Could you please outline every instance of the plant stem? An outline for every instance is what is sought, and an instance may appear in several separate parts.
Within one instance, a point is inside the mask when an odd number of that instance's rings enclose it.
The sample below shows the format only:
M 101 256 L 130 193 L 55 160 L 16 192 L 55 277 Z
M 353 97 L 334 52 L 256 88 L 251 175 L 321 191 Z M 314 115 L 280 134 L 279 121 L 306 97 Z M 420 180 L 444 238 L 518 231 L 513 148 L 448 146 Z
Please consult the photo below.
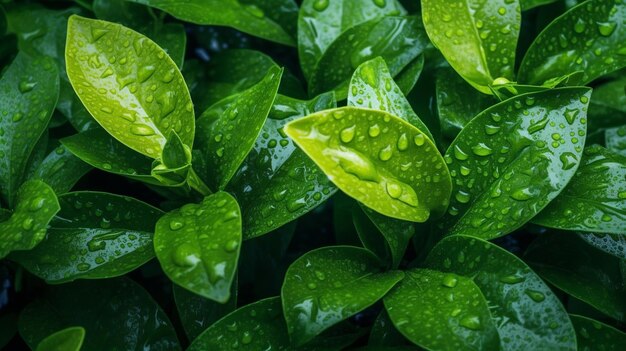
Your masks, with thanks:
M 190 187 L 197 191 L 204 196 L 207 196 L 213 193 L 210 188 L 206 185 L 196 173 L 192 167 L 190 171 L 188 179 L 188 183 Z

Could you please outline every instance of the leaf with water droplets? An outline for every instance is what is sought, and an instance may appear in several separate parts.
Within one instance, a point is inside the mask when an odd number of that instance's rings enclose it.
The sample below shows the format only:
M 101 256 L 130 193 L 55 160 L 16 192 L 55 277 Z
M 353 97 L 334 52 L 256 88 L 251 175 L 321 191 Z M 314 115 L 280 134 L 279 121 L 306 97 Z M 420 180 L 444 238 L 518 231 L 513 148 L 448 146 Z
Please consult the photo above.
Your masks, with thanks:
M 322 248 L 308 252 L 296 260 L 289 268 L 286 274 L 281 293 L 284 315 L 291 341 L 294 345 L 299 346 L 307 342 L 323 331 L 372 305 L 386 294 L 403 277 L 403 273 L 398 271 L 381 272 L 380 261 L 369 251 L 361 248 L 346 246 Z
M 563 232 L 554 232 L 543 234 L 531 244 L 524 256 L 524 260 L 543 278 L 547 281 L 568 294 L 592 306 L 607 315 L 621 321 L 626 321 L 626 286 L 623 271 L 623 260 L 589 245 L 575 234 Z
M 533 223 L 548 227 L 566 230 L 601 233 L 623 234 L 626 227 L 626 157 L 614 153 L 598 145 L 594 145 L 585 148 L 581 163 L 577 171 L 563 191 L 543 210 L 533 219 Z
M 62 283 L 79 279 L 99 279 L 123 275 L 139 267 L 154 257 L 152 238 L 155 224 L 164 212 L 133 198 L 106 193 L 92 192 L 73 192 L 58 196 L 61 209 L 53 221 L 45 239 L 32 250 L 12 253 L 11 259 L 18 262 L 28 271 L 50 283 Z
M 493 244 L 482 240 L 461 235 L 444 238 L 430 253 L 426 261 L 426 267 L 471 278 L 478 287 L 489 304 L 492 318 L 499 334 L 501 350 L 539 349 L 562 350 L 576 350 L 575 335 L 566 312 L 559 300 L 537 274 L 532 271 L 522 260 Z
M 605 128 L 618 127 L 626 123 L 626 77 L 619 78 L 594 87 L 590 103 L 588 114 L 589 123 L 588 130 L 589 134 L 601 131 Z M 626 130 L 621 136 L 623 137 L 626 133 Z
M 495 323 L 492 319 L 487 300 L 482 294 L 479 288 L 470 278 L 428 269 L 413 269 L 405 272 L 405 278 L 391 293 L 384 298 L 385 307 L 394 325 L 403 335 L 414 343 L 427 349 L 438 350 L 493 350 L 498 349 L 499 339 Z
M 143 35 L 118 24 L 97 20 L 93 20 L 73 15 L 68 22 L 68 39 L 66 49 L 66 68 L 72 86 L 87 109 L 100 125 L 115 138 L 130 148 L 151 158 L 160 158 L 170 130 L 175 130 L 185 145 L 191 148 L 193 144 L 195 123 L 193 108 L 190 96 L 182 75 L 170 57 L 155 43 Z
M 85 329 L 82 327 L 68 327 L 52 334 L 43 339 L 37 346 L 35 350 L 38 351 L 80 351 L 85 335 Z
M 163 149 L 161 159 L 153 162 L 152 166 L 151 175 L 163 185 L 174 186 L 181 186 L 188 182 L 191 182 L 190 177 L 192 176 L 191 169 L 192 152 L 190 148 L 184 144 L 176 132 L 172 130 L 169 135 L 166 143 Z
M 17 191 L 23 180 L 28 160 L 38 141 L 46 129 L 57 101 L 59 89 L 59 78 L 55 63 L 51 58 L 43 56 L 30 56 L 24 53 L 20 52 L 4 72 L 0 80 L 0 196 L 11 208 Z
M 390 217 L 417 222 L 424 222 L 429 218 L 432 211 L 436 214 L 444 211 L 447 205 L 451 187 L 449 174 L 443 159 L 430 139 L 421 131 L 399 118 L 382 111 L 371 110 L 353 107 L 345 107 L 316 113 L 291 122 L 285 126 L 285 131 L 312 160 L 326 173 L 336 186 L 347 194 L 375 211 Z
M 602 350 L 611 351 L 618 351 L 626 349 L 626 333 L 608 325 L 587 317 L 576 315 L 571 315 L 571 320 L 576 330 L 578 342 L 578 351 L 585 351 Z
M 228 302 L 230 295 L 230 289 L 237 265 L 241 243 L 241 216 L 239 207 L 236 200 L 226 192 L 219 192 L 208 196 L 199 204 L 188 204 L 163 216 L 157 223 L 155 231 L 154 244 L 156 255 L 166 275 L 175 283 L 188 290 L 205 297 L 221 303 Z
M 53 190 L 46 184 L 39 180 L 29 180 L 22 185 L 17 192 L 16 197 L 16 205 L 10 217 L 4 221 L 0 223 L 0 258 L 5 257 L 9 252 L 19 250 L 30 250 L 46 237 L 46 230 L 50 221 L 59 210 L 59 203 Z
M 307 155 L 294 144 L 283 131 L 284 124 L 314 112 L 335 107 L 336 103 L 333 93 L 326 93 L 308 101 L 297 100 L 278 95 L 252 150 L 241 165 L 227 188 L 239 201 L 242 212 L 244 239 L 248 239 L 265 234 L 307 213 L 325 201 L 335 193 L 336 189 L 326 176 Z
M 518 77 L 520 82 L 535 84 L 540 84 L 551 78 L 562 76 L 575 71 L 584 71 L 583 75 L 580 80 L 580 84 L 586 84 L 601 76 L 626 66 L 626 28 L 622 20 L 626 15 L 626 3 L 613 0 L 589 0 L 571 9 L 548 25 L 538 36 L 528 50 L 520 66 Z
M 265 122 L 275 98 L 281 78 L 283 70 L 273 65 L 268 71 L 263 80 L 240 94 L 231 97 L 221 101 L 204 112 L 197 122 L 198 126 L 198 136 L 197 147 L 204 155 L 207 162 L 207 171 L 209 175 L 208 185 L 214 189 L 223 189 L 231 179 L 254 145 Z
M 158 305 L 142 287 L 128 278 L 116 278 L 104 280 L 80 281 L 48 287 L 42 297 L 27 305 L 21 312 L 18 325 L 21 338 L 34 350 L 37 344 L 49 335 L 59 330 L 74 326 L 82 326 L 85 330 L 83 350 L 100 350 L 105 344 L 107 349 L 137 351 L 148 349 L 153 350 L 181 350 L 175 331 L 167 316 Z
M 582 154 L 586 132 L 586 111 L 591 90 L 587 88 L 558 88 L 547 91 L 520 95 L 493 106 L 482 112 L 469 122 L 449 147 L 445 156 L 453 181 L 453 194 L 447 216 L 440 222 L 452 234 L 465 234 L 488 239 L 508 234 L 522 226 L 540 211 L 563 190 L 576 171 Z
M 578 236 L 588 244 L 598 249 L 616 257 L 626 260 L 626 236 L 619 234 L 606 234 L 584 233 L 578 233 Z
M 40 179 L 47 183 L 55 192 L 58 195 L 68 192 L 76 183 L 83 176 L 93 168 L 90 165 L 84 162 L 74 155 L 65 146 L 61 145 L 48 154 L 44 160 L 38 165 L 32 178 L 36 179 Z
M 455 0 L 448 1 L 434 0 L 422 0 L 422 13 L 426 30 L 432 42 L 442 53 L 453 68 L 468 82 L 481 92 L 487 94 L 492 94 L 488 86 L 498 78 L 513 79 L 516 47 L 521 21 L 520 5 L 518 0 L 501 1 L 497 0 L 478 1 L 474 0 L 469 1 Z
M 611 128 L 606 129 L 604 134 L 605 138 L 605 144 L 608 150 L 620 155 L 626 157 L 626 124 L 619 127 Z

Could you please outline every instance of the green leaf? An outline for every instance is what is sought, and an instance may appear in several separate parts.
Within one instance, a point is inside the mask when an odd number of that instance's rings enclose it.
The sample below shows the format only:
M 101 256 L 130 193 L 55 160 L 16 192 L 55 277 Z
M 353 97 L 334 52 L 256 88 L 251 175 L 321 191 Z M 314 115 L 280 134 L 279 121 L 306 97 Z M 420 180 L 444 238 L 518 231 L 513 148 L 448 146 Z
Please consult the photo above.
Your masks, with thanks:
M 412 16 L 408 17 L 388 17 L 368 21 L 347 30 L 335 41 L 330 45 L 313 70 L 309 82 L 309 90 L 311 94 L 319 94 L 331 90 L 335 91 L 338 99 L 344 99 L 347 95 L 348 84 L 355 69 L 361 64 L 378 56 L 382 57 L 387 64 L 392 77 L 398 75 L 405 67 L 413 62 L 425 49 L 428 44 L 428 40 L 419 17 Z
M 81 178 L 91 169 L 90 165 L 84 162 L 74 155 L 64 146 L 60 145 L 46 156 L 46 157 L 38 166 L 33 177 L 35 179 L 40 179 L 47 183 L 55 192 L 58 195 L 68 192 L 76 183 Z
M 262 81 L 242 93 L 231 98 L 223 105 L 218 103 L 222 111 L 218 112 L 211 108 L 204 112 L 198 121 L 198 148 L 206 157 L 209 174 L 210 172 L 209 186 L 215 189 L 223 189 L 228 183 L 253 147 L 267 117 L 276 96 L 283 70 L 275 66 L 269 69 Z
M 540 213 L 533 219 L 533 223 L 548 227 L 560 229 L 599 233 L 623 234 L 626 227 L 626 158 L 597 145 L 585 148 L 581 163 L 577 171 L 563 191 Z
M 431 0 L 422 0 L 422 13 L 426 30 L 432 42 L 442 53 L 451 66 L 468 82 L 481 92 L 487 94 L 491 93 L 488 86 L 498 78 L 512 79 L 514 74 L 515 53 L 521 22 L 520 4 L 518 0 L 506 1 L 495 0 L 479 1 L 474 0 L 468 1 L 455 0 L 451 1 Z
M 254 2 L 230 0 L 189 0 L 182 2 L 173 2 L 169 0 L 129 0 L 129 1 L 143 4 L 160 9 L 181 20 L 202 25 L 214 25 L 231 27 L 251 35 L 286 45 L 295 46 L 295 42 L 292 37 L 278 22 L 283 22 L 282 18 L 277 22 L 277 15 L 282 16 L 282 7 L 287 8 L 287 17 L 293 10 L 293 0 L 263 1 L 258 5 Z M 281 9 L 278 14 L 275 12 L 277 8 Z M 273 10 L 266 14 L 267 9 Z
M 45 239 L 31 251 L 13 253 L 10 258 L 18 262 L 28 271 L 50 283 L 62 283 L 79 279 L 101 279 L 123 275 L 142 265 L 154 257 L 152 238 L 155 224 L 163 212 L 134 198 L 106 193 L 90 192 L 72 192 L 59 197 L 61 209 L 53 221 Z
M 626 236 L 624 235 L 585 233 L 579 233 L 578 236 L 588 244 L 598 249 L 621 259 L 626 260 Z
M 446 151 L 445 158 L 453 179 L 453 195 L 447 216 L 441 221 L 449 227 L 448 234 L 461 233 L 488 239 L 507 234 L 519 228 L 534 216 L 562 191 L 576 171 L 582 154 L 586 132 L 586 111 L 591 90 L 587 88 L 557 88 L 549 91 L 520 95 L 493 106 L 482 112 L 469 122 Z
M 74 15 L 68 21 L 68 39 L 66 49 L 67 72 L 72 85 L 87 109 L 100 125 L 114 137 L 127 146 L 151 158 L 159 158 L 171 130 L 176 130 L 185 145 L 193 146 L 194 130 L 194 114 L 190 96 L 182 75 L 175 64 L 157 44 L 143 35 L 118 24 L 85 18 Z
M 622 269 L 623 261 L 619 258 L 609 255 L 598 249 L 590 246 L 577 236 L 570 233 L 549 233 L 541 236 L 531 244 L 525 255 L 525 259 L 542 278 L 569 294 L 587 303 L 607 315 L 621 321 L 626 321 L 626 287 Z
M 336 107 L 336 102 L 332 93 L 327 93 L 308 101 L 297 100 L 278 95 L 251 152 L 250 152 L 229 184 L 228 189 L 238 200 L 241 206 L 244 235 L 245 240 L 265 234 L 307 213 L 325 201 L 335 193 L 336 189 L 315 163 L 294 144 L 283 131 L 284 125 L 303 116 L 326 109 Z
M 624 125 L 619 127 L 606 129 L 605 132 L 605 142 L 607 149 L 613 152 L 622 156 L 626 157 L 626 125 Z
M 57 101 L 59 88 L 58 72 L 53 60 L 44 56 L 30 56 L 20 52 L 0 78 L 0 107 L 3 112 L 0 116 L 0 137 L 2 141 L 0 145 L 0 196 L 11 208 L 17 189 L 23 180 L 28 158 L 34 150 L 34 146 L 46 129 Z
M 617 351 L 626 349 L 626 334 L 623 332 L 613 327 L 595 320 L 583 316 L 571 315 L 571 319 L 577 333 L 578 345 L 578 350 L 581 351 L 604 350 L 609 351 Z
M 82 327 L 69 327 L 54 333 L 48 336 L 37 345 L 36 351 L 80 351 L 85 335 L 85 329 Z
M 426 221 L 432 212 L 437 213 L 444 211 L 447 205 L 451 187 L 448 171 L 442 158 L 430 139 L 421 131 L 399 118 L 385 112 L 352 107 L 346 107 L 316 113 L 304 118 L 293 121 L 286 125 L 284 130 L 316 163 L 342 191 L 372 209 L 384 215 L 399 219 L 421 222 Z
M 494 321 L 500 337 L 500 350 L 540 349 L 557 350 L 575 350 L 575 336 L 567 314 L 560 302 L 550 289 L 525 263 L 510 253 L 495 245 L 482 240 L 466 236 L 454 236 L 443 239 L 430 253 L 426 262 L 426 267 L 471 278 L 489 303 L 491 315 Z
M 373 323 L 368 341 L 368 345 L 372 347 L 371 351 L 398 350 L 402 350 L 401 346 L 410 345 L 410 342 L 396 329 L 387 312 L 384 308 Z M 413 347 L 407 346 L 407 349 L 413 350 Z M 396 345 L 399 349 L 395 349 Z
M 590 133 L 603 128 L 612 127 L 618 127 L 624 124 L 626 120 L 626 77 L 611 81 L 595 87 L 593 91 L 588 114 L 589 116 L 589 131 Z
M 337 41 L 341 34 L 358 25 L 371 20 L 380 19 L 386 16 L 406 15 L 406 11 L 397 0 L 382 1 L 360 0 L 338 0 L 334 1 L 324 0 L 304 0 L 301 6 L 298 21 L 298 50 L 301 68 L 305 76 L 309 79 L 318 62 L 330 46 Z
M 358 66 L 353 75 L 349 87 L 347 105 L 384 111 L 401 118 L 425 133 L 431 140 L 435 140 L 427 127 L 415 113 L 402 91 L 394 81 L 385 62 L 381 57 L 377 57 Z
M 241 243 L 241 217 L 239 207 L 235 199 L 227 193 L 219 192 L 205 197 L 201 204 L 188 204 L 163 216 L 157 223 L 155 232 L 154 245 L 157 257 L 165 273 L 173 282 L 190 291 L 221 303 L 228 302 L 230 295 L 230 287 L 232 283 L 237 265 Z
M 556 2 L 558 0 L 519 0 L 520 3 L 522 11 L 524 11 L 540 6 Z
M 128 278 L 116 278 L 102 281 L 82 281 L 50 287 L 44 297 L 31 303 L 22 310 L 18 325 L 21 337 L 33 349 L 42 340 L 52 333 L 73 326 L 80 325 L 85 329 L 84 350 L 101 350 L 104 344 L 108 350 L 181 350 L 175 331 L 167 316 L 145 290 Z
M 433 350 L 494 350 L 498 348 L 499 340 L 495 324 L 491 317 L 487 299 L 482 294 L 478 286 L 469 278 L 452 274 L 426 269 L 414 269 L 405 272 L 405 278 L 384 300 L 386 309 L 395 326 L 407 338 L 417 345 Z
M 398 86 L 404 95 L 408 95 L 412 90 L 420 77 L 423 69 L 424 68 L 425 54 L 420 54 L 397 74 L 395 79 Z
M 190 176 L 191 168 L 192 151 L 188 146 L 184 144 L 176 132 L 172 130 L 169 135 L 166 143 L 163 149 L 161 160 L 153 162 L 152 166 L 151 175 L 165 185 L 174 186 L 181 186 L 187 182 Z
M 17 250 L 29 250 L 36 246 L 39 242 L 45 238 L 47 225 L 50 221 L 59 210 L 59 204 L 53 190 L 43 182 L 38 180 L 31 180 L 24 183 L 17 192 L 16 199 L 16 205 L 10 218 L 0 223 L 0 258 L 5 257 L 9 252 Z
M 519 81 L 534 84 L 540 84 L 548 79 L 564 75 L 576 71 L 584 71 L 579 84 L 586 84 L 601 76 L 626 66 L 626 32 L 624 28 L 623 19 L 626 14 L 626 3 L 618 2 L 614 0 L 589 0 L 571 9 L 548 25 L 539 35 L 528 50 L 520 66 L 518 77 Z
M 289 268 L 286 274 L 281 293 L 284 315 L 291 341 L 297 346 L 304 344 L 323 331 L 370 306 L 385 295 L 403 276 L 403 272 L 395 271 L 381 273 L 380 263 L 376 257 L 365 249 L 347 246 L 321 248 L 308 252 L 296 260 Z

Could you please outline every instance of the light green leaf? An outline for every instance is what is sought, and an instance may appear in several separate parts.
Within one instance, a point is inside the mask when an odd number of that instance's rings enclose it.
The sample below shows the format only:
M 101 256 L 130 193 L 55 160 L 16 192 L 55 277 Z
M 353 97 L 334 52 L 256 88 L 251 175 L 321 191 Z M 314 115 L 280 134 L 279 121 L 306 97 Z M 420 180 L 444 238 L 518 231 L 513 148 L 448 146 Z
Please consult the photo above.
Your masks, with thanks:
M 465 234 L 488 239 L 508 234 L 522 226 L 540 211 L 563 190 L 576 171 L 582 154 L 586 132 L 586 111 L 591 90 L 587 88 L 557 88 L 549 91 L 520 95 L 493 106 L 482 112 L 467 124 L 447 150 L 445 157 L 453 179 L 453 195 L 447 216 L 440 222 L 449 227 L 448 234 Z
M 276 96 L 283 70 L 274 66 L 268 70 L 262 81 L 240 94 L 230 98 L 224 103 L 218 103 L 219 111 L 212 107 L 203 113 L 198 122 L 198 138 L 197 147 L 206 157 L 208 171 L 210 175 L 209 186 L 215 189 L 223 189 L 228 183 L 252 148 L 263 126 Z
M 520 82 L 535 84 L 540 84 L 548 79 L 564 75 L 576 71 L 584 71 L 579 84 L 586 84 L 601 76 L 626 66 L 626 29 L 623 19 L 626 15 L 626 3 L 619 2 L 614 0 L 589 0 L 571 9 L 551 23 L 541 32 L 527 51 L 519 69 L 518 78 Z
M 581 233 L 580 233 L 577 235 L 588 244 L 600 250 L 619 258 L 626 260 L 626 235 L 610 234 Z
M 157 222 L 154 239 L 154 245 L 157 257 L 165 273 L 173 282 L 190 291 L 221 303 L 228 302 L 230 295 L 230 287 L 232 283 L 237 265 L 241 243 L 241 217 L 239 207 L 235 199 L 227 193 L 219 192 L 205 197 L 201 204 L 188 204 L 165 215 Z
M 47 183 L 55 192 L 58 196 L 67 192 L 76 184 L 76 182 L 92 169 L 90 165 L 84 162 L 74 155 L 64 146 L 60 145 L 46 156 L 46 157 L 38 166 L 33 177 L 35 179 L 40 179 Z M 89 146 L 94 146 L 90 142 Z
M 0 108 L 3 112 L 0 116 L 0 168 L 0 197 L 12 208 L 18 186 L 22 183 L 28 159 L 34 149 L 35 145 L 46 129 L 58 98 L 59 86 L 58 72 L 55 63 L 51 58 L 43 56 L 30 56 L 23 53 L 19 53 L 0 78 Z
M 319 248 L 304 254 L 290 266 L 286 274 L 281 293 L 284 315 L 292 343 L 296 346 L 304 344 L 323 331 L 370 306 L 385 295 L 403 276 L 403 272 L 395 271 L 381 273 L 380 262 L 374 255 L 365 249 L 347 246 Z
M 158 180 L 161 184 L 169 186 L 181 186 L 188 182 L 191 175 L 191 166 L 192 152 L 190 148 L 184 144 L 176 132 L 172 130 L 169 135 L 166 143 L 163 149 L 162 155 L 160 160 L 153 162 L 152 166 L 151 175 Z
M 31 180 L 24 183 L 17 192 L 16 199 L 16 205 L 10 217 L 6 220 L 0 223 L 0 258 L 5 257 L 9 252 L 17 250 L 29 250 L 36 246 L 39 242 L 45 238 L 47 225 L 50 221 L 59 210 L 59 204 L 53 190 L 43 182 L 38 180 Z
M 505 1 L 495 0 L 480 1 L 474 0 L 467 1 L 457 0 L 444 1 L 438 0 L 422 0 L 422 13 L 426 30 L 433 44 L 439 49 L 450 64 L 463 78 L 484 94 L 490 94 L 489 85 L 499 78 L 512 79 L 514 74 L 515 55 L 517 42 L 521 23 L 520 5 L 518 0 Z
M 520 259 L 495 245 L 479 239 L 461 235 L 445 238 L 430 252 L 425 265 L 430 268 L 471 278 L 489 303 L 490 311 L 500 338 L 500 350 L 544 349 L 551 350 L 576 350 L 575 335 L 567 314 L 559 300 L 545 283 Z
M 618 351 L 626 349 L 626 334 L 623 332 L 613 327 L 595 320 L 583 316 L 571 315 L 571 319 L 577 333 L 578 345 L 578 351 L 585 351 L 601 350 L 610 351 Z
M 495 324 L 491 316 L 487 300 L 472 279 L 452 274 L 426 269 L 414 269 L 405 272 L 405 278 L 384 300 L 386 310 L 397 329 L 407 338 L 417 345 L 432 350 L 494 350 L 498 348 L 499 339 Z
M 342 191 L 372 209 L 386 216 L 412 221 L 423 222 L 429 218 L 432 211 L 436 214 L 444 211 L 447 205 L 451 187 L 449 175 L 443 159 L 430 139 L 421 131 L 399 118 L 385 112 L 352 107 L 346 107 L 316 113 L 304 118 L 291 122 L 285 126 L 285 131 L 316 163 Z
M 190 96 L 182 75 L 174 63 L 158 45 L 143 35 L 118 24 L 97 20 L 93 20 L 73 15 L 68 22 L 68 39 L 66 47 L 66 56 L 67 72 L 71 83 L 86 108 L 101 126 L 122 143 L 134 150 L 152 158 L 159 158 L 171 130 L 175 130 L 187 146 L 192 147 L 194 136 L 194 114 Z
M 80 351 L 85 335 L 85 329 L 82 327 L 69 327 L 54 333 L 48 336 L 37 345 L 36 351 Z
M 152 238 L 155 224 L 163 212 L 151 206 L 133 198 L 106 193 L 90 192 L 72 192 L 59 197 L 61 209 L 51 224 L 52 228 L 48 230 L 48 234 L 42 242 L 30 251 L 12 253 L 10 258 L 18 262 L 28 271 L 50 283 L 62 283 L 79 279 L 101 279 L 123 275 L 139 267 L 154 257 Z
M 563 191 L 540 213 L 533 219 L 533 223 L 548 227 L 560 229 L 599 233 L 623 234 L 626 227 L 626 157 L 613 153 L 599 145 L 594 145 L 585 148 L 581 163 L 577 171 Z

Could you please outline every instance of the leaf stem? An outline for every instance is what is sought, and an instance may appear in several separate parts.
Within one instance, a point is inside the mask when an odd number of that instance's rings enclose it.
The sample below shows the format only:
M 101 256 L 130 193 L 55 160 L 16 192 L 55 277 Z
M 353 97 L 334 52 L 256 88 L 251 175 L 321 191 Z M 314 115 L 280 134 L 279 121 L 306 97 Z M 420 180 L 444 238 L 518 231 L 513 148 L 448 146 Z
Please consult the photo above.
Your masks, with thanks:
M 188 179 L 188 183 L 192 189 L 196 190 L 197 191 L 204 196 L 207 196 L 213 193 L 213 192 L 201 179 L 197 174 L 192 167 L 190 171 Z

